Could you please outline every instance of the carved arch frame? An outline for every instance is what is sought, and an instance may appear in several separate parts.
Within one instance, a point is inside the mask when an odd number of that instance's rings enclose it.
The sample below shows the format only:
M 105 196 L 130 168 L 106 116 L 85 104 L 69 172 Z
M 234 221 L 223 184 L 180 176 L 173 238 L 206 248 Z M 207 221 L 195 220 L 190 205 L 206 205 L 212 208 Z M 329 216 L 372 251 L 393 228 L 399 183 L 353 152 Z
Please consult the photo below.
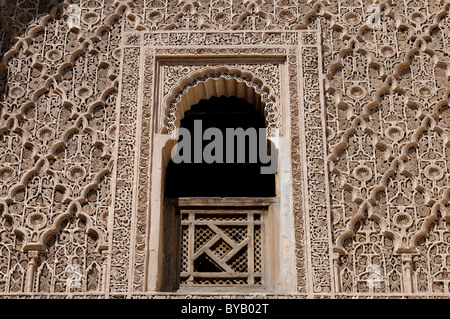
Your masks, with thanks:
M 246 32 L 216 32 L 213 36 L 220 45 L 208 43 L 209 32 L 192 32 L 184 34 L 169 31 L 149 33 L 126 33 L 124 39 L 120 111 L 121 124 L 119 128 L 118 159 L 129 156 L 135 164 L 132 176 L 125 176 L 117 169 L 117 185 L 127 185 L 119 191 L 133 192 L 133 211 L 112 217 L 112 247 L 116 247 L 114 238 L 129 236 L 127 257 L 115 265 L 115 260 L 111 259 L 110 293 L 155 294 L 159 289 L 161 250 L 161 214 L 163 210 L 163 198 L 164 162 L 168 163 L 171 148 L 174 143 L 165 124 L 169 122 L 168 118 L 171 102 L 178 103 L 176 95 L 192 86 L 192 79 L 201 74 L 219 78 L 229 77 L 230 73 L 240 75 L 232 77 L 236 81 L 247 81 L 266 103 L 273 103 L 273 113 L 267 111 L 268 127 L 279 127 L 277 141 L 280 153 L 278 186 L 279 200 L 277 228 L 280 239 L 278 246 L 282 252 L 276 259 L 274 270 L 277 277 L 275 287 L 266 293 L 273 294 L 294 294 L 329 293 L 333 291 L 330 256 L 331 242 L 327 168 L 325 158 L 326 150 L 325 115 L 322 94 L 320 35 L 318 31 Z M 262 76 L 260 71 L 251 72 L 251 67 L 261 70 L 276 69 L 276 76 Z M 137 117 L 135 130 L 127 123 L 121 123 L 125 111 L 127 118 Z M 177 76 L 164 77 L 168 68 L 184 70 Z M 125 271 L 120 282 L 112 277 L 116 270 Z M 121 207 L 120 199 L 116 198 L 115 207 Z M 115 227 L 128 221 L 129 227 Z M 128 264 L 128 268 L 124 270 L 124 263 Z
M 276 93 L 266 81 L 259 79 L 251 67 L 245 71 L 240 69 L 243 65 L 238 64 L 228 65 L 212 65 L 204 64 L 203 70 L 195 70 L 194 65 L 190 66 L 186 65 L 182 65 L 185 70 L 193 69 L 190 74 L 185 76 L 170 88 L 169 93 L 163 97 L 159 126 L 157 128 L 158 132 L 171 134 L 179 126 L 179 122 L 187 110 L 202 99 L 207 99 L 213 96 L 217 97 L 224 96 L 233 96 L 244 99 L 251 104 L 256 103 L 256 107 L 261 113 L 262 117 L 266 119 L 266 127 L 273 129 L 279 129 L 280 121 L 279 94 Z M 252 64 L 259 65 L 251 62 L 248 66 Z M 279 82 L 275 85 L 279 86 Z

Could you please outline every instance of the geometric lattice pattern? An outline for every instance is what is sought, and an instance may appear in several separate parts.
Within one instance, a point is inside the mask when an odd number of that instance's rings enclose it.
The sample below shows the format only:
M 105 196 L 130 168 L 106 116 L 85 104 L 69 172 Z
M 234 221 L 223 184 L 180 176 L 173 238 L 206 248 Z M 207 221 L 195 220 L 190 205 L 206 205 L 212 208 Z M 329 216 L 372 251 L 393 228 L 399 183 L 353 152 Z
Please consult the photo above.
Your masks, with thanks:
M 181 249 L 181 286 L 215 285 L 224 287 L 235 285 L 257 286 L 262 284 L 263 269 L 262 264 L 262 235 L 263 219 L 260 210 L 250 210 L 222 212 L 203 210 L 182 210 L 181 233 L 182 240 Z

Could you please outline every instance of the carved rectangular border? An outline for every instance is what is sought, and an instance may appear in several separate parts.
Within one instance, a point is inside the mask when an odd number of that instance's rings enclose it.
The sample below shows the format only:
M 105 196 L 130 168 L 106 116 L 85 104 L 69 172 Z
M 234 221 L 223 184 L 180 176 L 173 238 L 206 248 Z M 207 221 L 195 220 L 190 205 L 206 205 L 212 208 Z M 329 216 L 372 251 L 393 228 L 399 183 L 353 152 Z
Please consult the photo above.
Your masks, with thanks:
M 303 111 L 304 117 L 302 122 L 304 126 L 305 163 L 307 167 L 305 175 L 306 198 L 308 233 L 309 259 L 311 263 L 310 267 L 313 293 L 333 293 L 331 253 L 331 228 L 329 194 L 328 171 L 326 158 L 327 154 L 326 145 L 326 115 L 322 96 L 323 92 L 320 51 L 319 47 L 301 47 L 301 54 L 303 105 Z
M 116 156 L 117 162 L 115 174 L 116 178 L 115 185 L 115 197 L 112 204 L 114 208 L 112 216 L 112 230 L 110 230 L 110 244 L 109 267 L 107 285 L 107 293 L 123 293 L 129 291 L 128 283 L 130 263 L 131 225 L 131 215 L 136 205 L 131 200 L 130 194 L 134 193 L 135 180 L 136 144 L 138 101 L 138 91 L 140 60 L 140 48 L 124 48 L 122 52 L 124 57 L 121 68 L 121 73 L 120 96 L 118 103 L 120 109 L 118 113 L 119 120 L 118 133 L 119 139 Z
M 320 75 L 320 40 L 318 31 L 242 32 L 162 32 L 128 33 L 124 34 L 123 61 L 123 72 L 121 78 L 120 118 L 116 194 L 111 246 L 112 253 L 108 286 L 112 295 L 145 291 L 147 253 L 148 249 L 150 205 L 149 201 L 150 185 L 152 110 L 154 106 L 155 62 L 157 56 L 189 56 L 278 55 L 285 55 L 288 63 L 289 83 L 283 83 L 289 86 L 291 129 L 291 142 L 293 197 L 296 245 L 297 289 L 298 294 L 332 293 L 330 250 L 328 190 L 325 157 L 326 152 L 323 99 L 320 98 L 323 88 Z M 126 194 L 134 194 L 132 203 Z

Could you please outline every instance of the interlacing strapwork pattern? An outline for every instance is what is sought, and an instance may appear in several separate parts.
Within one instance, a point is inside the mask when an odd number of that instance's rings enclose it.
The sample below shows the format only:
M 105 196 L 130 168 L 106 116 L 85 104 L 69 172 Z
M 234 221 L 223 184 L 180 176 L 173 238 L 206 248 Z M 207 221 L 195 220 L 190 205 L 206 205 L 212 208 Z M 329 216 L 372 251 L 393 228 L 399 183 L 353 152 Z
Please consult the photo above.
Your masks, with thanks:
M 102 254 L 96 249 L 98 238 L 94 235 L 87 233 L 85 221 L 72 217 L 63 221 L 60 225 L 61 228 L 59 233 L 49 238 L 46 247 L 46 252 L 37 258 L 36 267 L 35 292 L 66 292 L 89 291 L 100 291 L 103 283 L 102 272 L 102 266 L 104 262 Z
M 127 24 L 123 9 L 116 9 L 100 1 L 82 1 L 77 3 L 82 7 L 82 28 L 68 30 L 66 20 L 66 4 L 53 1 L 7 1 L 2 10 L 7 25 L 2 25 L 2 52 L 0 111 L 0 142 L 1 146 L 0 177 L 2 253 L 0 286 L 3 292 L 62 292 L 103 291 L 105 287 L 106 253 L 109 240 L 108 224 L 112 210 L 112 177 L 115 164 L 117 82 L 120 64 L 120 42 L 122 33 Z M 6 41 L 14 36 L 17 40 L 15 44 Z
M 263 226 L 262 211 L 251 211 L 216 213 L 212 211 L 206 212 L 181 210 L 181 287 L 187 287 L 207 285 L 223 286 L 224 287 L 236 285 L 247 286 L 259 286 L 263 284 L 263 258 L 262 254 Z
M 84 274 L 80 291 L 100 291 L 106 287 L 112 292 L 143 291 L 145 279 L 145 243 L 148 224 L 148 163 L 152 152 L 142 151 L 137 155 L 137 144 L 149 145 L 152 87 L 144 87 L 143 123 L 138 123 L 139 47 L 122 49 L 121 41 L 125 32 L 135 32 L 128 44 L 145 32 L 151 43 L 153 31 L 174 32 L 167 46 L 181 45 L 188 53 L 190 45 L 217 46 L 226 41 L 230 55 L 243 53 L 239 46 L 265 44 L 279 31 L 321 30 L 322 60 L 312 48 L 304 49 L 298 61 L 291 55 L 288 60 L 290 103 L 300 108 L 291 110 L 293 209 L 295 220 L 298 292 L 323 294 L 342 293 L 425 293 L 448 294 L 450 195 L 450 109 L 449 105 L 450 45 L 449 0 L 222 0 L 145 0 L 135 1 L 113 0 L 4 0 L 0 10 L 0 292 L 67 291 L 67 279 L 55 260 L 60 247 L 72 243 L 84 257 L 83 261 L 74 251 L 63 264 L 67 266 L 75 259 Z M 80 6 L 80 27 L 68 29 L 66 21 L 68 4 Z M 146 58 L 143 77 L 153 77 L 153 53 Z M 322 129 L 327 133 L 327 148 L 315 147 Z M 320 64 L 322 74 L 313 73 L 300 79 L 301 72 Z M 299 86 L 309 89 L 303 97 L 295 93 Z M 306 156 L 301 149 L 302 135 L 308 147 Z M 324 100 L 326 117 L 317 107 Z M 162 34 L 156 32 L 153 38 L 165 42 Z M 136 205 L 139 218 L 131 223 Z M 137 201 L 132 199 L 133 192 L 139 192 Z M 307 196 L 300 194 L 306 187 Z M 304 245 L 309 237 L 311 246 Z M 293 40 L 283 35 L 285 42 Z M 134 267 L 134 279 L 129 272 Z
M 334 261 L 337 291 L 347 293 L 445 293 L 448 289 L 446 261 L 450 256 L 444 246 L 450 244 L 443 230 L 435 231 L 447 223 L 450 191 L 450 158 L 448 108 L 449 90 L 448 17 L 449 3 L 444 1 L 411 1 L 379 2 L 380 17 L 378 26 L 365 28 L 367 2 L 351 1 L 344 6 L 338 6 L 333 12 L 342 23 L 342 28 L 332 27 L 326 18 L 318 15 L 311 20 L 321 25 L 327 49 L 324 66 L 327 76 L 325 100 L 327 112 L 331 198 L 334 250 L 337 254 Z M 375 276 L 380 281 L 374 285 Z
M 3 219 L 1 224 L 0 239 L 0 292 L 6 293 L 7 292 L 21 292 L 24 290 L 26 271 L 28 262 L 27 255 L 21 251 L 23 243 L 23 238 L 19 236 L 16 236 L 11 233 L 12 227 L 11 223 L 7 220 Z

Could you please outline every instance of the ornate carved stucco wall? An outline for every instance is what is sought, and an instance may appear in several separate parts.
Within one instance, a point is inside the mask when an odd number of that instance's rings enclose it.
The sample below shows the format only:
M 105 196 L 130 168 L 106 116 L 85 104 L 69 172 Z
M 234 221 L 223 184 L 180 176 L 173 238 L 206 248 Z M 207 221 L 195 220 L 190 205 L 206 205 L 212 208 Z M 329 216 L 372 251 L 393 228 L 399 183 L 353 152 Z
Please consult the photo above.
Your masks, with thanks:
M 168 131 L 176 125 L 176 94 L 189 89 L 190 82 L 183 82 L 183 76 L 201 73 L 208 77 L 235 76 L 265 96 L 269 123 L 290 133 L 291 209 L 295 239 L 296 289 L 288 294 L 297 297 L 409 296 L 449 295 L 450 257 L 450 178 L 449 39 L 449 2 L 444 0 L 358 1 L 324 0 L 125 1 L 111 0 L 74 1 L 4 0 L 1 7 L 0 122 L 0 296 L 48 297 L 59 295 L 86 297 L 152 297 L 147 281 L 151 222 L 151 173 L 153 134 Z M 69 6 L 73 2 L 81 7 L 79 28 L 68 28 Z M 69 289 L 67 279 L 75 273 L 81 273 L 81 287 Z M 163 59 L 197 62 L 162 66 Z M 221 58 L 226 61 L 222 74 L 214 73 Z M 378 3 L 380 21 L 370 7 Z M 68 274 L 67 266 L 74 264 L 80 267 Z M 256 56 L 261 60 L 249 63 Z

